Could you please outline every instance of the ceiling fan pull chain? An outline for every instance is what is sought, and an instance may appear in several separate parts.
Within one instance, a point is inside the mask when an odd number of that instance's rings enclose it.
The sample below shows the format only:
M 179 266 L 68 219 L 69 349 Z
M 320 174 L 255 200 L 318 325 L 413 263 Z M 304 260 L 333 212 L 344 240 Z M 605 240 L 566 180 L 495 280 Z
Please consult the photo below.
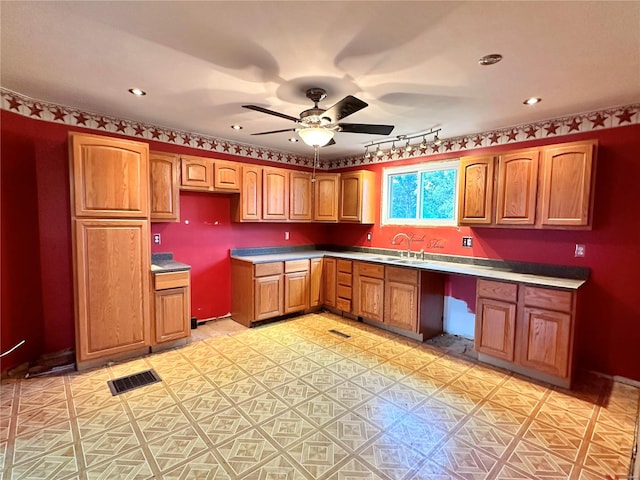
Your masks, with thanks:
M 318 144 L 313 146 L 314 150 L 313 169 L 311 181 L 313 183 L 315 183 L 316 179 L 316 167 L 318 163 L 319 159 L 319 148 Z

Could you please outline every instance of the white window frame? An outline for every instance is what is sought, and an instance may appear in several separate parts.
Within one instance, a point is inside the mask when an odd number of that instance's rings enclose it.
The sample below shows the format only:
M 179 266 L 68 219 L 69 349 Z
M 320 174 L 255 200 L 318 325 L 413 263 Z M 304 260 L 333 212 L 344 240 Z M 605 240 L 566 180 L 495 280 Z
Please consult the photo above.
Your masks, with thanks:
M 460 158 L 446 160 L 425 162 L 404 166 L 383 168 L 382 172 L 381 213 L 381 225 L 401 225 L 424 226 L 457 226 L 458 196 L 459 168 Z M 389 219 L 389 180 L 391 175 L 411 173 L 417 173 L 419 176 L 422 172 L 438 170 L 451 170 L 455 170 L 454 210 L 453 219 L 440 220 L 434 219 Z M 418 217 L 420 216 L 420 210 L 422 203 L 422 192 L 419 188 L 417 201 Z

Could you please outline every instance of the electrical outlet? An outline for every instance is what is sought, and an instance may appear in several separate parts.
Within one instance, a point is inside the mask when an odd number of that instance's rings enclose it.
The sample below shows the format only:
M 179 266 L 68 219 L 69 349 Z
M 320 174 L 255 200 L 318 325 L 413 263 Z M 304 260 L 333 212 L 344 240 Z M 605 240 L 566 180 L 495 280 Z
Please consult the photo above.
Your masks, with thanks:
M 290 236 L 290 232 L 286 231 L 288 232 L 284 232 L 284 238 L 285 240 L 289 240 Z
M 161 243 L 161 235 L 159 234 L 154 234 L 153 236 L 153 240 L 154 244 L 156 244 L 160 245 Z
M 462 239 L 462 246 L 464 247 L 471 248 L 472 246 L 472 237 L 463 236 Z
M 366 237 L 367 241 L 371 241 L 372 239 L 372 234 L 371 232 L 367 232 L 367 236 Z
M 576 244 L 575 247 L 575 257 L 584 257 L 586 252 L 585 245 L 583 244 Z

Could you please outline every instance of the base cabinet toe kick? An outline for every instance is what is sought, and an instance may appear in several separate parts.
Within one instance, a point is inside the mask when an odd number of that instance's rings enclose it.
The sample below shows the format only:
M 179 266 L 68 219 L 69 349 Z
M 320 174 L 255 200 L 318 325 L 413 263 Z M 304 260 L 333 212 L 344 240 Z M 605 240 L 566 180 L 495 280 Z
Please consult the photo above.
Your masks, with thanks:
M 235 257 L 231 257 L 232 297 L 232 319 L 248 327 L 259 321 L 324 307 L 351 318 L 356 318 L 376 326 L 422 341 L 442 333 L 446 276 L 454 273 L 342 258 L 333 255 L 320 258 L 259 263 Z M 564 288 L 554 281 L 551 286 L 510 280 L 490 280 L 478 275 L 476 282 L 476 301 L 474 345 L 479 361 L 561 387 L 570 388 L 573 370 L 577 288 L 574 283 Z

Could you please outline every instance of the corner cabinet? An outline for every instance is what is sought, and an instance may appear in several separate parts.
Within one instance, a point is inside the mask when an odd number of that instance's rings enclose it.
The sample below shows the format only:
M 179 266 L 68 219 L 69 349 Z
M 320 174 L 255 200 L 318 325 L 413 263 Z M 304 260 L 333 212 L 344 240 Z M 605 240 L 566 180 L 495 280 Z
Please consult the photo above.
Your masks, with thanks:
M 179 158 L 177 155 L 154 152 L 150 152 L 149 156 L 150 172 L 150 218 L 152 222 L 179 222 Z
M 567 290 L 539 287 L 516 283 L 482 280 L 478 280 L 477 285 L 475 348 L 479 353 L 480 360 L 530 376 L 537 379 L 565 387 L 570 387 L 573 367 L 573 350 L 575 323 L 575 292 Z
M 463 157 L 460 164 L 459 183 L 459 204 L 458 221 L 459 225 L 534 228 L 591 229 L 597 141 L 583 141 L 507 152 L 498 157 L 488 156 Z
M 365 170 L 342 173 L 340 177 L 339 213 L 338 218 L 340 222 L 350 222 L 368 224 L 375 224 L 376 202 L 375 184 L 376 178 L 375 172 Z

